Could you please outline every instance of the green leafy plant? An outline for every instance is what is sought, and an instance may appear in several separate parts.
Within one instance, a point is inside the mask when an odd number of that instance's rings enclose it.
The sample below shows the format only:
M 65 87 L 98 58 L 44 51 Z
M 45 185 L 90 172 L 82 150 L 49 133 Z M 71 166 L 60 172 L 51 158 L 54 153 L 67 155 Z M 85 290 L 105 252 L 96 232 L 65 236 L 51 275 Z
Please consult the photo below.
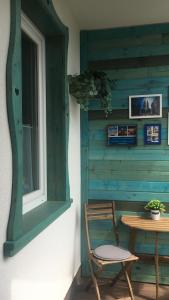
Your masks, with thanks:
M 114 89 L 116 81 L 109 78 L 105 72 L 93 70 L 88 70 L 78 75 L 68 75 L 69 86 L 69 90 L 70 94 L 74 96 L 77 100 L 77 103 L 79 103 L 82 110 L 87 111 L 88 111 L 89 107 L 89 103 L 90 99 L 96 99 L 100 100 L 101 104 L 101 106 L 105 112 L 106 114 L 111 113 L 112 109 L 112 90 Z
M 164 212 L 166 211 L 165 206 L 160 200 L 151 200 L 151 202 L 150 200 L 144 208 L 147 210 L 159 210 L 160 212 Z

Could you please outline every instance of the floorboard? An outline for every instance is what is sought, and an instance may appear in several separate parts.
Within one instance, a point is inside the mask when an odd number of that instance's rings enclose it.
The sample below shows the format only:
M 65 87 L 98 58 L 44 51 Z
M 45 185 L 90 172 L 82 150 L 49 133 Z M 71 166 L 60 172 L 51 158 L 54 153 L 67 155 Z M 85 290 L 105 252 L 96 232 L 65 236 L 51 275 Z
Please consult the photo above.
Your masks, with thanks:
M 114 287 L 113 288 L 108 285 L 101 286 L 101 288 L 102 300 L 128 300 L 132 299 L 129 296 L 127 287 L 125 281 L 118 281 Z M 155 294 L 155 285 L 153 284 L 141 283 L 134 283 L 132 284 L 135 297 L 135 300 L 154 300 L 156 299 Z M 79 284 L 73 294 L 71 295 L 70 300 L 96 300 L 96 297 L 94 288 L 92 286 L 87 292 L 86 288 L 87 284 L 87 280 L 82 280 L 81 284 Z M 159 300 L 169 300 L 169 286 L 165 285 L 160 285 L 159 290 Z

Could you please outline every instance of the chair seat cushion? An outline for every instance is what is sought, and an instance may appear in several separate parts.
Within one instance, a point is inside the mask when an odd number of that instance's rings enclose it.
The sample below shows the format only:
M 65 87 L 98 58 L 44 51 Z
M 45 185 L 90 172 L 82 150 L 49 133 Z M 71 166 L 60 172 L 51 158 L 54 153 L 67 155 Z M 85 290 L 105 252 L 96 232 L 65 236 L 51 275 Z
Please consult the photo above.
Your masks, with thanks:
M 102 245 L 98 247 L 93 251 L 93 255 L 98 258 L 104 260 L 116 260 L 120 261 L 129 258 L 132 254 L 127 250 L 123 249 L 123 248 L 111 245 Z

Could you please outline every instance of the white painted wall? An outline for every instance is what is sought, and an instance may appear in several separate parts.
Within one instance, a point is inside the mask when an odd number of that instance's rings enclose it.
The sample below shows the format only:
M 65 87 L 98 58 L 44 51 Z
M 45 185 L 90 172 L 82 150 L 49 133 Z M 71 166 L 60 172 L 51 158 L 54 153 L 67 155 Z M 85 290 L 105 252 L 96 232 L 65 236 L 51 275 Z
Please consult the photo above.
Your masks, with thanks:
M 70 128 L 69 151 L 69 167 L 71 196 L 74 201 L 70 209 L 49 226 L 30 243 L 15 256 L 7 259 L 3 259 L 3 245 L 6 235 L 6 230 L 10 206 L 11 184 L 11 177 L 12 173 L 11 164 L 11 151 L 6 108 L 6 86 L 5 77 L 10 25 L 10 0 L 0 0 L 0 279 L 0 300 L 63 300 L 70 285 L 80 265 L 80 114 L 78 105 L 70 99 Z M 62 0 L 55 0 L 55 5 L 57 13 L 60 17 L 64 24 L 68 26 L 70 30 L 69 54 L 68 63 L 68 73 L 70 74 L 79 72 L 79 30 L 67 7 Z
M 62 0 L 67 2 L 71 8 L 73 13 L 76 18 L 81 29 L 99 29 L 117 27 L 131 26 L 140 25 L 162 23 L 166 23 L 169 21 L 169 17 L 168 13 L 169 9 L 169 0 L 124 0 L 108 0 L 104 1 L 92 0 Z

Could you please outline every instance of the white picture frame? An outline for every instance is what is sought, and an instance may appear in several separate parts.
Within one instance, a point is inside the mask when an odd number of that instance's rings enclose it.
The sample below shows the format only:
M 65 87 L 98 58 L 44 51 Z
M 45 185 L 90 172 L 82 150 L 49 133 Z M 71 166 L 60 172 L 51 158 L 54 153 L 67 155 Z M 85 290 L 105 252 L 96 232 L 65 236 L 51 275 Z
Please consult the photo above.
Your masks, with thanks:
M 137 95 L 129 96 L 129 119 L 133 119 L 156 118 L 161 118 L 162 116 L 162 94 L 150 94 L 148 95 Z

